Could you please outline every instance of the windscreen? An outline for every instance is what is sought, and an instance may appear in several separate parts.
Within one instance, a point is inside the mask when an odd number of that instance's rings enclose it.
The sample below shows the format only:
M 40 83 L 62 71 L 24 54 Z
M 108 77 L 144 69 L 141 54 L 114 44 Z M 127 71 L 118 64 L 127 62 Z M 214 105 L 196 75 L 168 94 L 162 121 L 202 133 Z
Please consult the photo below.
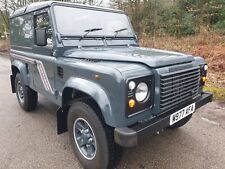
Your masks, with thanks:
M 56 21 L 58 31 L 63 35 L 85 35 L 85 34 L 93 36 L 115 36 L 115 35 L 119 37 L 122 36 L 129 37 L 134 36 L 134 34 L 129 21 L 127 15 L 124 14 L 111 12 L 94 10 L 90 9 L 86 9 L 70 7 L 62 6 L 54 6 L 55 19 Z M 94 31 L 92 30 L 95 29 Z

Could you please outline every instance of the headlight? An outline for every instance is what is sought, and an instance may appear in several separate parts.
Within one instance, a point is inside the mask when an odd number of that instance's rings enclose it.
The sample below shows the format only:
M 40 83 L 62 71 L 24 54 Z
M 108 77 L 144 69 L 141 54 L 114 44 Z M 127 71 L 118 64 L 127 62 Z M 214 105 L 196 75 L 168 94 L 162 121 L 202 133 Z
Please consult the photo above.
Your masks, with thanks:
M 153 107 L 153 92 L 150 92 L 154 89 L 153 77 L 154 79 L 153 75 L 146 75 L 146 76 L 129 79 L 127 81 L 127 88 L 126 86 L 127 92 L 127 96 L 126 100 L 127 104 L 126 108 L 127 116 L 130 117 L 138 114 L 143 112 L 145 110 Z
M 148 90 L 148 85 L 146 83 L 142 82 L 138 84 L 136 89 L 135 96 L 135 97 L 138 102 L 141 102 L 145 101 L 148 96 L 149 88 Z

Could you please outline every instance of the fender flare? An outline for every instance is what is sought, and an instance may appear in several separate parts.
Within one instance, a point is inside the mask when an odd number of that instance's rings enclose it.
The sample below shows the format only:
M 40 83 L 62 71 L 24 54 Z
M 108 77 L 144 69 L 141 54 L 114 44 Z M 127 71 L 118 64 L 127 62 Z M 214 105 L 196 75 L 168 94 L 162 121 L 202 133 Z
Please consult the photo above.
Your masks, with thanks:
M 21 77 L 25 85 L 29 85 L 28 82 L 28 78 L 26 64 L 18 60 L 14 60 L 11 65 L 13 68 L 13 66 L 17 68 L 19 71 L 21 75 Z M 12 72 L 13 74 L 13 69 Z
M 88 95 L 93 99 L 95 100 L 99 107 L 106 123 L 106 124 L 111 125 L 114 123 L 114 120 L 111 106 L 109 98 L 107 95 L 107 94 L 103 88 L 100 85 L 86 79 L 72 77 L 68 79 L 64 86 L 64 89 L 68 87 L 82 92 Z

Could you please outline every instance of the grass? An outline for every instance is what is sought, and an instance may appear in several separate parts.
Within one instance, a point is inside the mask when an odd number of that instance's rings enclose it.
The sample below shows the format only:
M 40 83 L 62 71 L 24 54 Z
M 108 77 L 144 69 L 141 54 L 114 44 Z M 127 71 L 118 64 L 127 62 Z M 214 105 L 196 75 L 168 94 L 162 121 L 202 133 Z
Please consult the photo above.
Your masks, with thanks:
M 214 100 L 221 100 L 225 101 L 225 88 L 219 88 L 215 87 L 205 86 L 204 89 L 204 91 L 207 91 L 213 93 L 213 96 Z

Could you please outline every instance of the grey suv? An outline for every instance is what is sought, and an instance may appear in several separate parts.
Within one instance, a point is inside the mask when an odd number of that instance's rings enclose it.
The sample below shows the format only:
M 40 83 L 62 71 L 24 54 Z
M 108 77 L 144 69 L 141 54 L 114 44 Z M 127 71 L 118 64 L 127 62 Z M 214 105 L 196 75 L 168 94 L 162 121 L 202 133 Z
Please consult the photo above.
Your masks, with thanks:
M 182 126 L 189 121 L 196 109 L 212 101 L 212 94 L 203 92 L 208 66 L 202 58 L 175 52 L 139 47 L 138 41 L 128 17 L 123 11 L 106 8 L 59 2 L 48 1 L 29 5 L 15 11 L 10 18 L 11 30 L 11 49 L 10 53 L 12 74 L 11 79 L 12 92 L 16 93 L 19 104 L 26 111 L 33 111 L 37 104 L 39 94 L 43 95 L 58 106 L 57 119 L 58 134 L 68 131 L 74 152 L 84 168 L 93 169 L 113 168 L 117 163 L 121 155 L 122 147 L 129 147 L 137 145 L 147 135 L 151 135 L 167 128 L 175 129 Z

